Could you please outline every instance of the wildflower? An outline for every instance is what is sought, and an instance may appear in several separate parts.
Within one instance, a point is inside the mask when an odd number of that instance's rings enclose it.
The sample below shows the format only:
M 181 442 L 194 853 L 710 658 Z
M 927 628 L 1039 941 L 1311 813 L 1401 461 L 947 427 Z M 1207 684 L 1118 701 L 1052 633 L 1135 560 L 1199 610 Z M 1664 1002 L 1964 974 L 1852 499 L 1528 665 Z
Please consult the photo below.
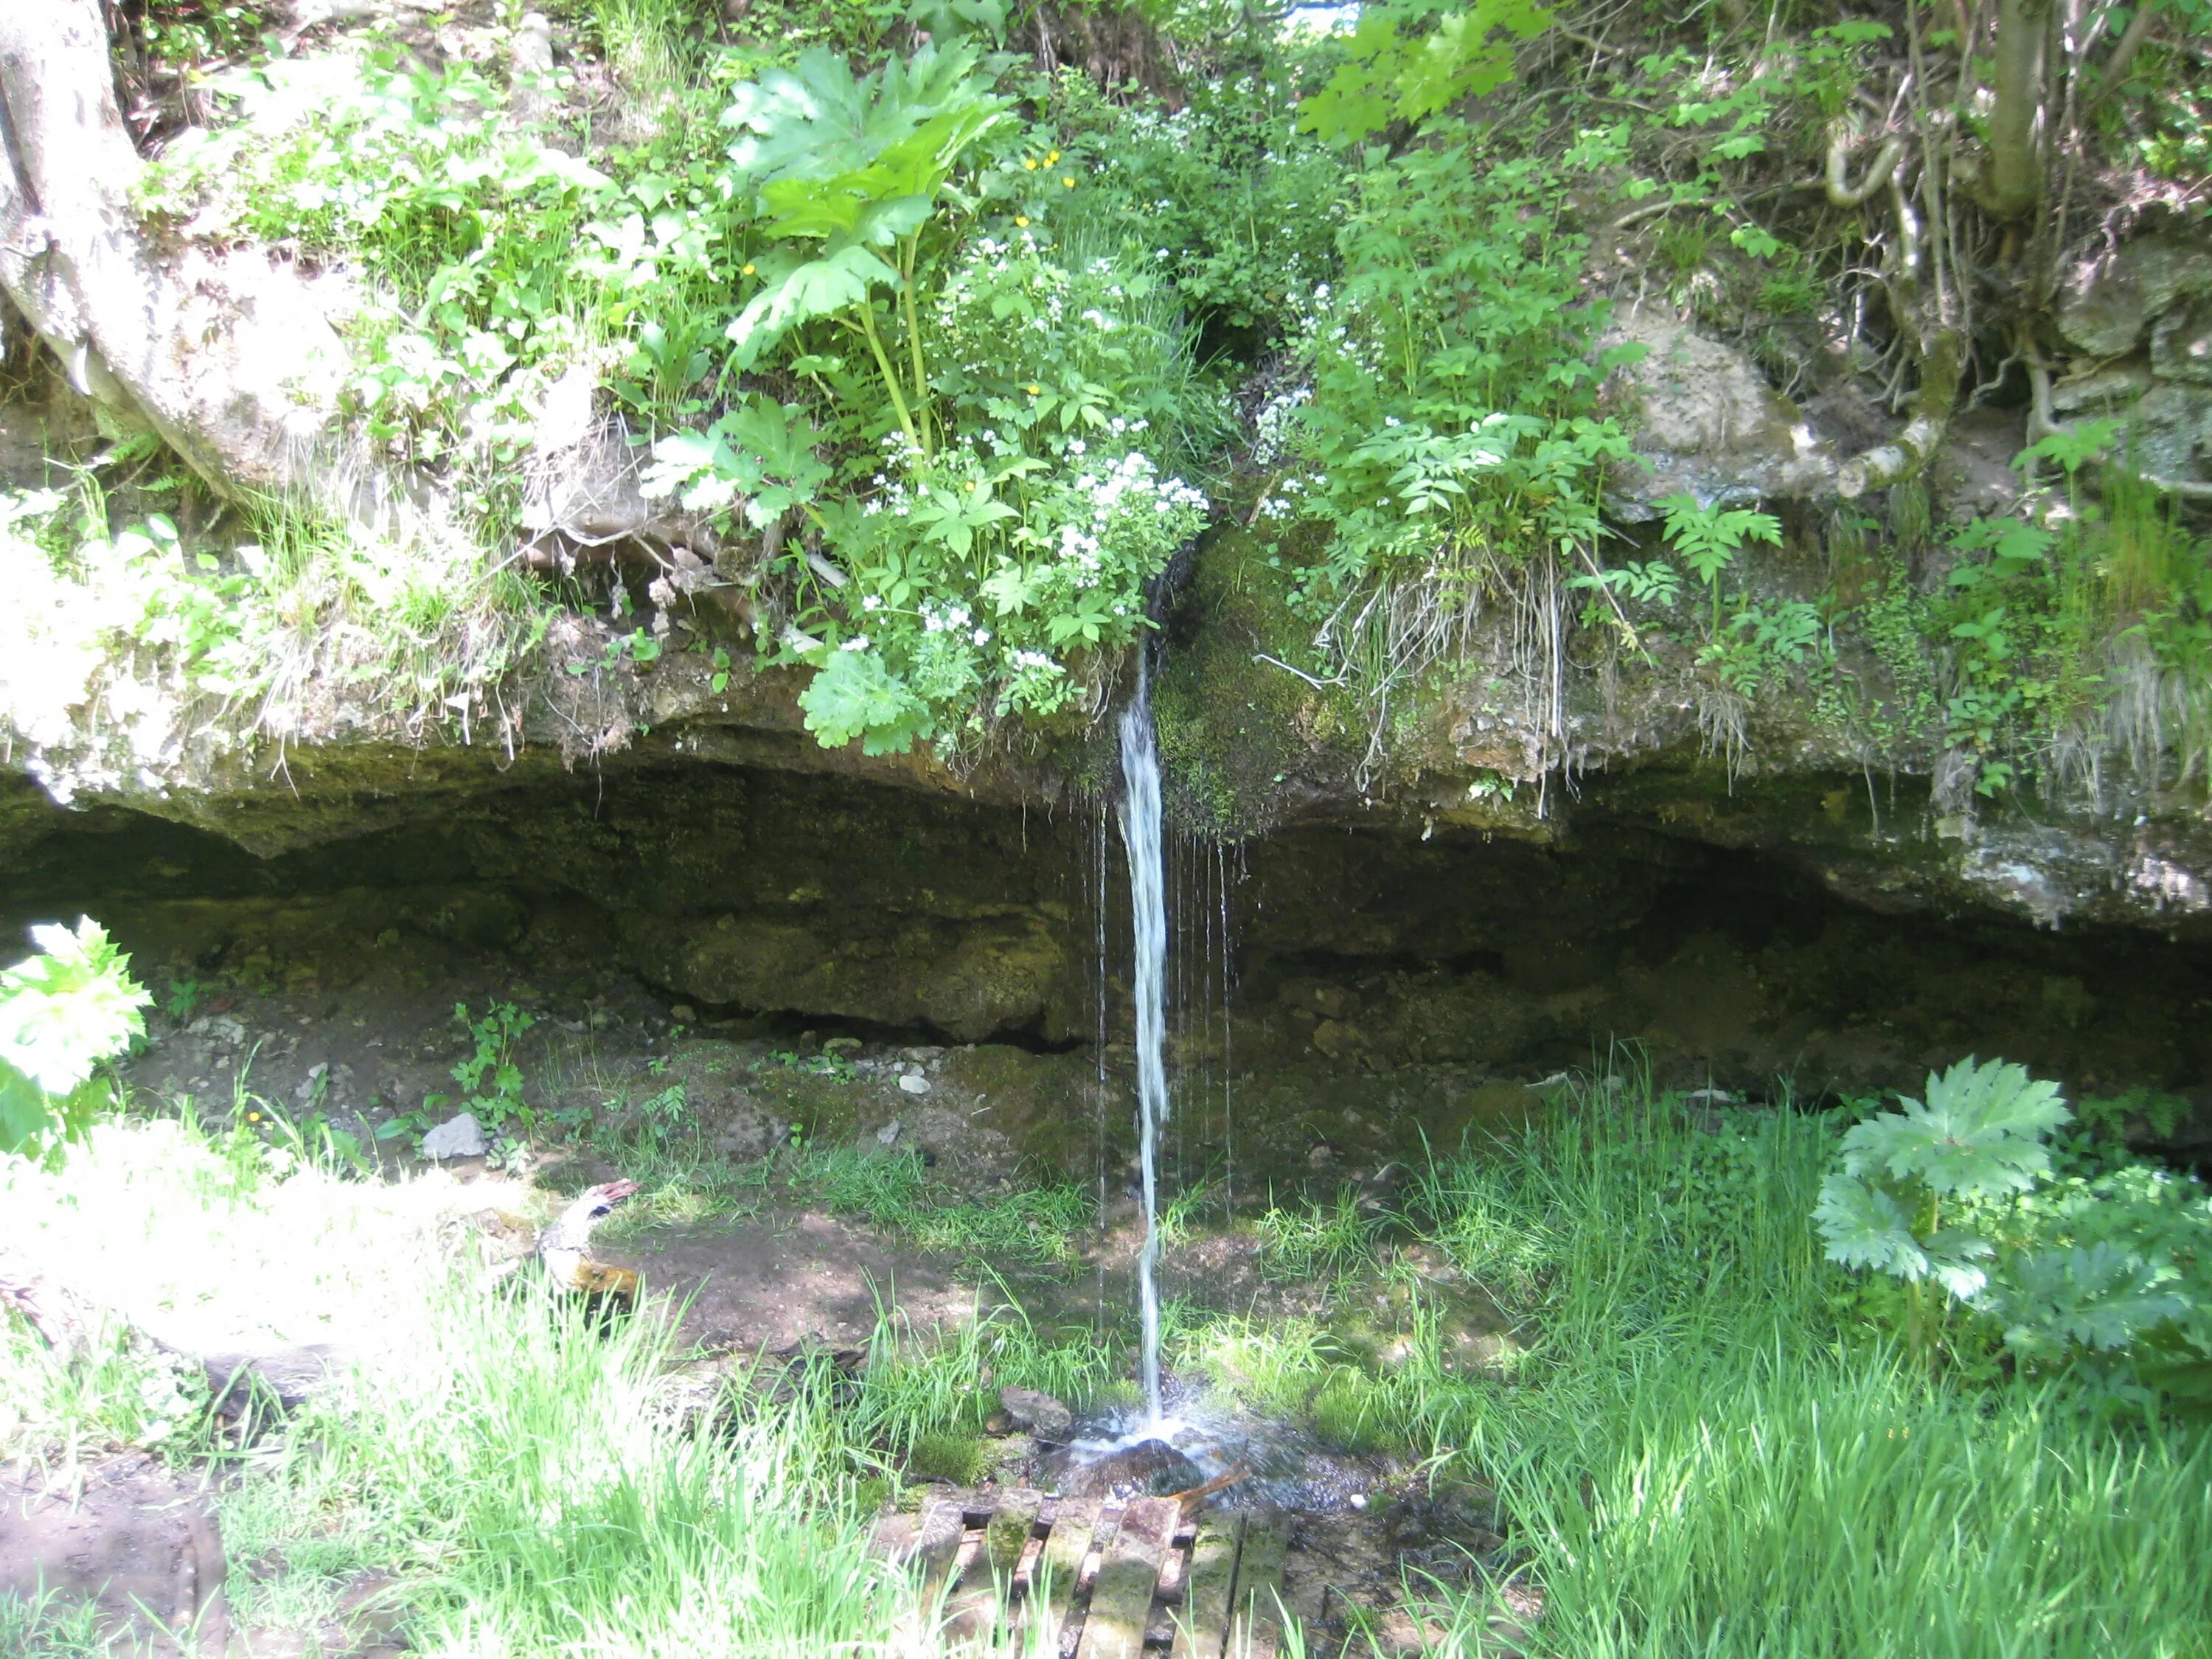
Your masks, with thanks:
M 1024 158 L 1023 164 L 1025 169 L 1030 171 L 1036 171 L 1038 165 L 1037 161 L 1033 157 Z
M 1041 393 L 1041 386 L 1034 383 L 1028 386 L 1026 389 L 1029 394 L 1034 397 Z
M 249 1111 L 246 1115 L 246 1122 L 251 1123 L 259 1123 L 262 1120 L 262 1115 L 257 1111 Z
M 757 266 L 754 263 L 749 262 L 742 267 L 742 275 L 750 276 L 756 274 Z
M 1055 165 L 1060 158 L 1060 153 L 1057 149 L 1050 151 L 1046 159 L 1047 165 Z
M 1064 186 L 1072 190 L 1075 185 L 1076 180 L 1072 175 L 1063 175 L 1062 181 Z
M 1029 218 L 1024 216 L 1017 216 L 1015 222 L 1018 228 L 1027 228 L 1030 223 Z

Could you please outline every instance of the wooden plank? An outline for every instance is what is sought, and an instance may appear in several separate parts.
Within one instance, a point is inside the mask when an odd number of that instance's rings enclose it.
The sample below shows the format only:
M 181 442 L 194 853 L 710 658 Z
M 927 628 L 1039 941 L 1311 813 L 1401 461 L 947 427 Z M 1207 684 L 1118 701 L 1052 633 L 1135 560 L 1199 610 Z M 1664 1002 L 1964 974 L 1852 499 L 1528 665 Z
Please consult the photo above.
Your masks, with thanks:
M 1199 1528 L 1186 1571 L 1184 1602 L 1178 1617 L 1172 1659 L 1223 1659 L 1239 1552 L 1244 1532 L 1245 1516 L 1240 1512 L 1206 1516 Z
M 955 1644 L 988 1643 L 994 1632 L 1003 1606 L 1012 1599 L 1016 1572 L 1028 1543 L 1043 1495 L 1034 1491 L 1017 1490 L 1000 1495 L 995 1506 L 983 1520 L 981 1537 L 963 1551 L 964 1565 L 944 1616 L 947 1640 Z M 974 1521 L 978 1513 L 971 1505 L 966 1518 Z
M 1256 1518 L 1249 1520 L 1238 1559 L 1233 1597 L 1232 1615 L 1228 1626 L 1224 1653 L 1242 1659 L 1273 1659 L 1279 1645 L 1284 1612 L 1281 1599 L 1283 1566 L 1287 1547 L 1286 1535 L 1279 1522 Z
M 902 1563 L 908 1559 L 916 1540 L 918 1517 L 911 1513 L 896 1512 L 879 1516 L 872 1528 L 867 1548 L 870 1554 L 883 1559 Z
M 1003 1494 L 986 1528 L 986 1556 L 989 1571 L 998 1583 L 1010 1588 L 1031 1535 L 1042 1503 L 1042 1494 L 1031 1490 L 1018 1490 Z
M 924 1498 L 910 1559 L 922 1568 L 925 1594 L 935 1594 L 951 1573 L 963 1542 L 969 1497 L 965 1492 L 933 1491 Z
M 1069 1618 L 1084 1559 L 1090 1550 L 1101 1506 L 1097 1498 L 1068 1498 L 1059 1500 L 1036 1574 L 1041 1595 L 1042 1645 L 1033 1651 L 1053 1651 Z
M 1142 1659 L 1146 1631 L 1164 1554 L 1180 1517 L 1180 1504 L 1173 1498 L 1139 1498 L 1130 1501 L 1124 1510 L 1118 1531 L 1104 1558 L 1093 1589 L 1076 1659 Z

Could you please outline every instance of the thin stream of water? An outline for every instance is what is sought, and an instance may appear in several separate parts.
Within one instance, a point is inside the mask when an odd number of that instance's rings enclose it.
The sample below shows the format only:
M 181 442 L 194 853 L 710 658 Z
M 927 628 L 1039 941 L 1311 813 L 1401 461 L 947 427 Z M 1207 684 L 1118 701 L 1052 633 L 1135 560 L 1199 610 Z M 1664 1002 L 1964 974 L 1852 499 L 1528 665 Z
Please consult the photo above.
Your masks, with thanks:
M 1161 779 L 1146 670 L 1140 665 L 1135 695 L 1119 723 L 1124 788 L 1118 813 L 1129 867 L 1135 948 L 1133 982 L 1145 1237 L 1139 1263 L 1142 1340 L 1142 1370 L 1149 1420 L 1158 1424 L 1164 1417 L 1159 1358 L 1158 1172 L 1159 1133 L 1170 1115 L 1164 1056 L 1167 924 L 1162 848 Z

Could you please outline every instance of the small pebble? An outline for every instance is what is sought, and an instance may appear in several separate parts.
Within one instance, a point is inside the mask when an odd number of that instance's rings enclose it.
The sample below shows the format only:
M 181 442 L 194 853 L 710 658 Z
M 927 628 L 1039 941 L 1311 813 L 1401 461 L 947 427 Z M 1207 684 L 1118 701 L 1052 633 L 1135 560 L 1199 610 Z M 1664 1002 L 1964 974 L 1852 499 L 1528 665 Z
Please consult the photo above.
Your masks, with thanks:
M 927 1094 L 932 1089 L 928 1079 L 916 1072 L 901 1075 L 897 1085 L 902 1091 L 917 1096 Z
M 1367 1498 L 1364 1493 L 1355 1492 L 1350 1496 L 1348 1501 L 1351 1507 L 1356 1510 L 1363 1510 L 1366 1507 Z

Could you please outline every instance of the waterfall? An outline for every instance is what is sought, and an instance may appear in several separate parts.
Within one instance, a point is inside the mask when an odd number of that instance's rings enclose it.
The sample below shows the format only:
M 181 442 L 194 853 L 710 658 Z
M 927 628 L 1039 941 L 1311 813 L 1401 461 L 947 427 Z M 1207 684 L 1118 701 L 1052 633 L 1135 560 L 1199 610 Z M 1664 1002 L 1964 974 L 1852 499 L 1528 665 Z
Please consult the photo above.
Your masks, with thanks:
M 1119 723 L 1124 787 L 1118 815 L 1127 858 L 1134 930 L 1134 984 L 1140 1147 L 1145 1234 L 1139 1265 L 1144 1386 L 1150 1422 L 1158 1423 L 1163 1416 L 1159 1357 L 1159 1317 L 1156 1273 L 1159 1246 L 1157 1206 L 1159 1131 L 1170 1113 L 1164 1059 L 1167 922 L 1162 847 L 1161 783 L 1157 743 L 1149 702 L 1148 671 L 1140 660 L 1136 693 Z

